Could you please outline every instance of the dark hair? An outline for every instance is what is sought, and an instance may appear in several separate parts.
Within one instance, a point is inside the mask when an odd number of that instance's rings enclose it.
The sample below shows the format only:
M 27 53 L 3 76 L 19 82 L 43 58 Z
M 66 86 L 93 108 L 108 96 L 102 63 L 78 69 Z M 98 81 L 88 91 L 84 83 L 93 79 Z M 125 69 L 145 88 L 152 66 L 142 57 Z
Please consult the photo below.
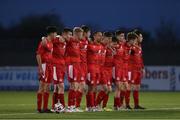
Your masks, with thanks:
M 103 36 L 108 37 L 113 37 L 113 34 L 110 32 L 105 32 L 104 31 Z
M 84 25 L 81 26 L 81 27 L 86 34 L 88 31 L 90 31 L 90 28 L 88 26 Z
M 115 36 L 117 36 L 123 33 L 124 35 L 125 33 L 126 32 L 122 30 L 118 30 L 115 32 Z
M 97 34 L 98 33 L 103 33 L 99 31 L 95 31 L 93 34 L 93 36 Z
M 72 29 L 68 28 L 64 28 L 62 32 L 63 33 L 72 32 Z
M 127 41 L 136 39 L 137 37 L 138 39 L 138 35 L 137 34 L 133 32 L 129 32 L 127 35 Z
M 55 26 L 48 26 L 47 28 L 46 26 L 46 31 L 47 35 L 51 34 L 52 33 L 57 32 L 57 27 Z
M 118 41 L 116 37 L 112 37 L 112 42 L 117 42 Z

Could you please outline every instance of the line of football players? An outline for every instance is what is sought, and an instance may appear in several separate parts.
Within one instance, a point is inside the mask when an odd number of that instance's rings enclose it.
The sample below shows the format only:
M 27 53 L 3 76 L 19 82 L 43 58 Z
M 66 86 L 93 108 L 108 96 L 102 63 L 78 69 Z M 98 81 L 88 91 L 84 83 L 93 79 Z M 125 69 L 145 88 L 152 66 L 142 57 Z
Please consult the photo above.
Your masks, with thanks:
M 76 27 L 72 30 L 68 28 L 64 29 L 61 35 L 57 35 L 57 28 L 53 26 L 47 27 L 47 36 L 43 37 L 40 42 L 36 54 L 38 64 L 39 86 L 37 94 L 37 109 L 39 113 L 46 112 L 60 112 L 64 111 L 69 112 L 81 112 L 83 111 L 80 107 L 83 94 L 86 96 L 86 111 L 109 111 L 113 110 L 106 107 L 109 98 L 109 94 L 112 90 L 112 85 L 116 86 L 115 87 L 114 94 L 114 110 L 128 109 L 132 109 L 129 104 L 130 100 L 130 95 L 131 91 L 133 92 L 134 104 L 134 109 L 145 109 L 139 105 L 139 92 L 142 76 L 143 78 L 144 68 L 142 56 L 142 50 L 141 46 L 142 40 L 142 34 L 140 31 L 136 30 L 127 33 L 127 36 L 125 40 L 125 31 L 118 30 L 115 32 L 115 36 L 110 32 L 105 32 L 103 33 L 99 31 L 93 33 L 92 38 L 90 38 L 91 34 L 90 28 L 84 25 L 81 27 Z M 69 85 L 67 109 L 65 109 L 64 90 L 64 78 L 66 73 L 67 73 Z M 48 110 L 48 103 L 50 90 L 50 86 L 53 81 L 54 88 L 52 100 L 52 110 Z M 122 104 L 125 99 L 125 106 Z

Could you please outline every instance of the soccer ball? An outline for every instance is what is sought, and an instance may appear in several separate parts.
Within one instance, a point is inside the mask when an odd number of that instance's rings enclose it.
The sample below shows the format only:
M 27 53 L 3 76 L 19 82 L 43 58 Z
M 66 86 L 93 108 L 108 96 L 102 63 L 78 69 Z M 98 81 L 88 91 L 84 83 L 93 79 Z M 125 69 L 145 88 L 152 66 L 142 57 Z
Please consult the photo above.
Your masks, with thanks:
M 58 103 L 60 102 L 56 103 L 54 109 L 56 113 L 60 113 L 65 111 L 65 107 L 60 103 Z

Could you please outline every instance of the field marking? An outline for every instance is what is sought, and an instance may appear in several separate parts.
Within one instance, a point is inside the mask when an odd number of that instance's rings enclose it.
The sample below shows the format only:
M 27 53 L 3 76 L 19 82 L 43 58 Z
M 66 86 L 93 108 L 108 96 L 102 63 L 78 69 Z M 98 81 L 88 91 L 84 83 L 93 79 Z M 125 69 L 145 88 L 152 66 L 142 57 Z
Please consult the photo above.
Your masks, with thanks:
M 34 114 L 38 114 L 36 113 L 2 113 L 4 114 L 0 114 L 0 116 L 4 116 L 8 115 L 6 116 L 13 115 L 25 115 L 28 114 L 26 115 L 30 114 L 28 115 Z
M 0 106 L 31 106 L 36 104 L 0 104 Z
M 180 108 L 150 108 L 150 109 L 145 109 L 145 110 L 132 110 L 132 113 L 133 111 L 155 111 L 155 110 L 180 110 Z M 0 113 L 0 116 L 8 116 L 11 115 L 12 117 L 13 115 L 32 115 L 32 114 L 39 114 L 39 113 L 36 113 L 34 112 L 34 113 L 2 113 L 2 114 Z M 126 110 L 124 109 L 125 110 L 117 111 L 117 112 L 121 112 L 121 111 L 131 111 L 131 110 Z M 114 111 L 111 111 L 114 112 Z M 116 111 L 115 111 L 116 112 Z M 88 112 L 87 112 L 88 113 Z M 98 112 L 97 113 L 98 113 Z

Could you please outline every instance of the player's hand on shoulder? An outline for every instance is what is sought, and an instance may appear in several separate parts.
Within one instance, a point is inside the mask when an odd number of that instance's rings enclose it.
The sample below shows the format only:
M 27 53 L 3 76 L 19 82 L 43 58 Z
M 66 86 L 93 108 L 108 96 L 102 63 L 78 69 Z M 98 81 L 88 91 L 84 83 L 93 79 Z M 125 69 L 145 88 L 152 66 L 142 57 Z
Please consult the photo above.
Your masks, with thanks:
M 60 40 L 58 41 L 65 42 L 65 39 L 61 36 L 59 35 L 55 36 Z

